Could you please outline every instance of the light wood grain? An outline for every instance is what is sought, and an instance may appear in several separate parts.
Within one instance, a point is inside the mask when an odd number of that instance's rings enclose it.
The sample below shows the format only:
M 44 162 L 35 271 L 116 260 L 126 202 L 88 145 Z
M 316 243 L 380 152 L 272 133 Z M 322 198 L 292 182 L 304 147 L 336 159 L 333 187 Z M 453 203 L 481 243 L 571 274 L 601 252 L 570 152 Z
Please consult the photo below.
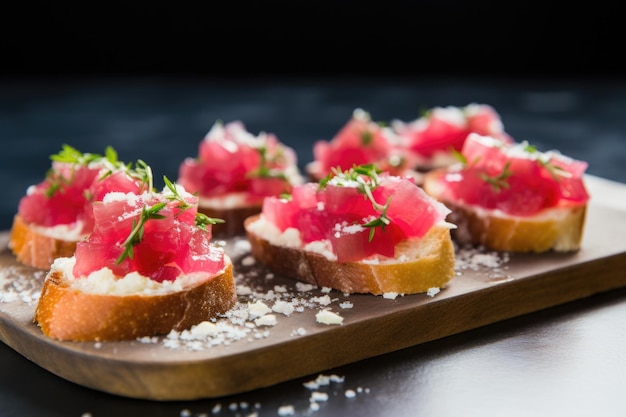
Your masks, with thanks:
M 591 202 L 581 251 L 571 254 L 515 255 L 499 269 L 482 267 L 477 270 L 464 270 L 435 296 L 420 294 L 387 299 L 369 295 L 346 295 L 333 291 L 328 294 L 334 300 L 329 307 L 344 318 L 343 325 L 326 325 L 315 322 L 315 313 L 324 307 L 320 305 L 305 308 L 288 316 L 277 313 L 277 324 L 242 339 L 195 351 L 187 348 L 169 349 L 163 343 L 119 342 L 102 344 L 59 342 L 46 338 L 32 321 L 36 300 L 21 299 L 0 301 L 0 339 L 25 357 L 60 377 L 87 387 L 122 396 L 154 400 L 180 400 L 219 397 L 256 389 L 327 370 L 345 364 L 434 340 L 521 315 L 626 286 L 626 208 L 618 200 L 626 195 L 626 185 L 594 180 L 589 183 L 592 194 L 603 196 Z M 6 247 L 7 231 L 0 235 L 0 297 L 13 291 L 16 281 L 25 286 L 21 291 L 32 294 L 40 288 L 43 272 L 18 265 Z M 267 277 L 261 266 L 241 263 L 247 254 L 243 251 L 233 259 L 240 272 L 237 283 L 251 287 L 258 286 L 259 293 L 271 291 L 278 285 L 307 300 L 327 294 L 319 289 L 304 293 L 295 291 L 295 281 L 284 277 Z M 240 294 L 240 303 L 244 304 L 252 300 L 252 296 Z M 339 308 L 339 302 L 351 301 L 353 308 Z M 227 248 L 236 247 L 237 241 L 228 241 Z M 304 329 L 306 334 L 296 335 L 296 329 Z

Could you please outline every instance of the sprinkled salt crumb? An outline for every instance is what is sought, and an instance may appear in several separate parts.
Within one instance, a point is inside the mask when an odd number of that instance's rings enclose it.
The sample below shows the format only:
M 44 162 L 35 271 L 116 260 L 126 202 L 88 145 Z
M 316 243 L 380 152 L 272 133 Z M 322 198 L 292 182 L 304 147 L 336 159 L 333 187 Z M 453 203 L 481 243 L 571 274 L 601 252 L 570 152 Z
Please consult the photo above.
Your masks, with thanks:
M 103 347 L 101 346 L 103 346 L 101 342 L 95 342 L 94 344 L 94 348 L 99 349 Z
M 308 381 L 302 384 L 305 388 L 312 390 L 317 389 L 321 386 L 325 386 L 330 385 L 331 382 L 340 383 L 344 382 L 345 378 L 335 374 L 329 375 L 319 374 L 315 380 Z
M 484 252 L 485 249 L 481 247 L 476 248 L 471 247 L 469 248 L 462 248 L 456 251 L 455 262 L 455 269 L 460 270 L 464 270 L 468 269 L 473 270 L 477 270 L 481 267 L 492 268 L 497 268 L 508 262 L 510 258 L 509 254 L 505 252 Z
M 251 266 L 255 264 L 256 262 L 255 258 L 251 256 L 245 256 L 241 261 L 241 262 L 243 266 Z
M 326 393 L 317 391 L 313 391 L 310 397 L 310 401 L 313 402 L 323 402 L 328 401 L 329 397 L 330 396 Z
M 238 295 L 250 295 L 252 294 L 252 290 L 249 286 L 243 285 L 237 285 L 236 287 L 236 291 Z
M 250 242 L 246 239 L 239 239 L 234 243 L 234 248 L 238 251 L 244 252 L 248 252 L 251 250 L 251 246 Z
M 332 291 L 332 288 L 328 287 L 322 287 L 321 291 L 324 293 L 328 293 Z
M 318 323 L 330 325 L 337 324 L 341 325 L 343 322 L 343 318 L 337 314 L 332 312 L 328 310 L 320 310 L 316 315 L 316 320 Z
M 340 308 L 345 309 L 353 308 L 354 304 L 352 302 L 348 301 L 345 301 L 339 304 Z
M 395 299 L 397 298 L 399 294 L 396 292 L 387 292 L 383 294 L 383 298 L 388 299 Z
M 440 292 L 440 288 L 436 287 L 433 287 L 428 289 L 426 294 L 430 297 L 433 297 Z
M 286 287 L 284 286 L 275 285 L 274 287 L 274 291 L 277 293 L 286 293 L 287 291 Z
M 252 318 L 264 316 L 264 315 L 269 313 L 273 310 L 272 309 L 266 305 L 266 304 L 259 300 L 258 300 L 253 303 L 249 303 L 248 306 L 248 311 L 250 315 Z
M 222 407 L 221 403 L 218 403 L 214 405 L 211 411 L 212 411 L 213 414 L 217 414 L 221 412 Z
M 278 415 L 281 416 L 288 416 L 293 415 L 295 414 L 295 410 L 293 406 L 294 405 L 282 405 L 284 406 L 280 406 L 278 410 Z
M 301 282 L 297 282 L 296 285 L 296 290 L 299 292 L 307 292 L 317 288 L 315 285 L 310 284 Z
M 321 305 L 325 306 L 329 305 L 332 301 L 331 302 L 330 296 L 326 295 L 318 297 L 312 297 L 311 300 L 313 302 L 319 303 Z
M 318 411 L 320 409 L 320 405 L 318 403 L 314 402 L 310 402 L 309 409 L 311 411 Z
M 277 300 L 272 307 L 272 311 L 283 314 L 287 316 L 291 315 L 294 311 L 295 308 L 294 308 L 293 304 L 282 300 Z
M 351 389 L 347 389 L 345 392 L 345 397 L 348 398 L 354 398 L 356 396 L 356 392 L 355 391 Z
M 291 334 L 293 335 L 302 336 L 306 334 L 307 332 L 305 328 L 301 327 L 299 328 L 294 330 Z
M 218 334 L 219 330 L 217 325 L 208 321 L 204 321 L 194 326 L 190 329 L 190 334 L 195 338 L 203 338 L 207 336 L 213 336 Z
M 188 409 L 184 409 L 180 411 L 180 417 L 190 417 L 192 414 L 190 410 Z
M 277 320 L 275 315 L 273 314 L 267 314 L 254 320 L 255 324 L 258 326 L 273 326 L 277 324 Z

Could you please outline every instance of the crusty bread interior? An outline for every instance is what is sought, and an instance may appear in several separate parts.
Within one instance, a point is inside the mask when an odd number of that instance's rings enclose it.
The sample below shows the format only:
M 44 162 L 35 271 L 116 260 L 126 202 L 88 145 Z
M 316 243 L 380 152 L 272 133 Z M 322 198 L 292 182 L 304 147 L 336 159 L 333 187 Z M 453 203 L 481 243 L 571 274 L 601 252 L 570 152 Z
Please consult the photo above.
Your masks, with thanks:
M 259 214 L 246 219 L 245 225 L 253 256 L 275 273 L 294 278 L 322 287 L 329 287 L 347 293 L 369 293 L 377 295 L 394 292 L 399 294 L 426 293 L 429 289 L 444 287 L 454 276 L 454 249 L 450 234 L 450 226 L 446 224 L 435 225 L 423 238 L 405 241 L 396 246 L 396 255 L 394 259 L 385 258 L 377 261 L 363 261 L 339 263 L 326 257 L 322 254 L 291 247 L 273 244 L 265 237 L 254 232 L 251 226 L 254 222 L 262 221 Z

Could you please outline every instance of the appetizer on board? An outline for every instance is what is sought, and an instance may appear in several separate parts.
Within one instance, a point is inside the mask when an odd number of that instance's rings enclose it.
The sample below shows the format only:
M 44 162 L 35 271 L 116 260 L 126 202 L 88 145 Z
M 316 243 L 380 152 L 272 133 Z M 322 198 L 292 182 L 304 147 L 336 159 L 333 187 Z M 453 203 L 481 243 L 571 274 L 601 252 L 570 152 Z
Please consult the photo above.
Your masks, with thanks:
M 262 132 L 257 135 L 248 132 L 242 121 L 236 121 L 225 124 L 217 120 L 199 145 L 198 156 L 186 158 L 179 167 L 178 183 L 190 192 L 199 195 L 199 210 L 210 217 L 223 219 L 224 223 L 215 226 L 213 231 L 216 236 L 233 236 L 244 232 L 243 221 L 251 215 L 260 212 L 263 200 L 267 196 L 272 196 L 290 192 L 293 186 L 304 182 L 298 169 L 296 153 L 293 149 L 280 142 L 275 134 Z
M 224 313 L 236 304 L 236 294 L 231 261 L 222 248 L 212 242 L 211 226 L 216 220 L 198 212 L 198 198 L 164 178 L 167 184 L 162 192 L 110 192 L 100 201 L 93 203 L 94 227 L 90 235 L 78 243 L 74 256 L 57 258 L 45 278 L 34 318 L 44 334 L 57 340 L 86 341 L 124 340 L 166 334 L 173 330 L 180 331 Z
M 91 204 L 95 201 L 100 201 L 107 192 L 115 190 L 125 192 L 139 192 L 147 190 L 144 162 L 139 161 L 135 169 L 120 161 L 115 150 L 111 147 L 107 147 L 103 155 L 92 153 L 83 153 L 68 145 L 64 145 L 59 153 L 51 155 L 52 165 L 41 182 L 29 187 L 25 195 L 20 199 L 10 232 L 9 246 L 18 261 L 23 264 L 44 270 L 49 269 L 55 258 L 73 255 L 77 242 L 85 238 L 92 230 L 94 221 Z
M 457 225 L 452 235 L 458 242 L 481 245 L 493 250 L 519 252 L 544 252 L 548 251 L 567 252 L 579 250 L 582 241 L 587 205 L 590 197 L 585 186 L 584 175 L 588 163 L 565 156 L 556 150 L 542 152 L 527 142 L 510 143 L 494 137 L 470 134 L 458 156 L 459 162 L 449 167 L 432 171 L 426 174 L 423 186 L 428 193 L 451 209 L 450 220 Z
M 454 276 L 454 249 L 449 230 L 455 226 L 446 221 L 449 210 L 442 204 L 431 198 L 409 177 L 394 176 L 387 172 L 381 172 L 372 165 L 360 165 L 344 171 L 337 170 L 319 183 L 311 182 L 294 188 L 290 196 L 266 197 L 261 214 L 246 219 L 245 225 L 253 256 L 274 272 L 324 287 L 328 287 L 347 293 L 369 293 L 377 295 L 393 292 L 403 294 L 426 292 L 430 289 L 444 287 Z

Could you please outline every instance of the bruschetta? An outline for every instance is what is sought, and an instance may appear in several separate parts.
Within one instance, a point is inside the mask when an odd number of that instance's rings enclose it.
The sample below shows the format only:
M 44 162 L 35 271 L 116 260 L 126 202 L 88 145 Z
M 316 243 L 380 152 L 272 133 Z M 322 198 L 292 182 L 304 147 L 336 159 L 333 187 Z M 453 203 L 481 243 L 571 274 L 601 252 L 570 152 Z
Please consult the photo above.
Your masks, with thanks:
M 198 156 L 186 158 L 180 165 L 177 182 L 190 192 L 199 195 L 199 211 L 210 217 L 223 219 L 224 223 L 216 224 L 213 231 L 214 235 L 226 237 L 244 233 L 243 222 L 245 218 L 260 212 L 263 199 L 267 196 L 289 193 L 294 185 L 302 184 L 303 180 L 298 167 L 296 153 L 292 148 L 280 142 L 275 134 L 262 132 L 257 135 L 250 133 L 241 121 L 234 121 L 226 124 L 217 120 L 199 145 Z
M 108 191 L 139 192 L 146 189 L 145 172 L 140 160 L 135 168 L 118 160 L 117 153 L 112 147 L 108 147 L 103 155 L 92 153 L 83 153 L 71 146 L 65 144 L 60 152 L 51 156 L 52 164 L 42 181 L 29 187 L 25 195 L 20 199 L 10 232 L 8 245 L 20 263 L 44 270 L 49 269 L 54 259 L 73 255 L 77 243 L 89 234 L 93 226 L 92 202 L 100 200 Z
M 377 295 L 388 293 L 411 294 L 443 287 L 454 277 L 455 253 L 449 230 L 455 226 L 446 221 L 447 207 L 428 196 L 410 177 L 394 176 L 369 164 L 357 166 L 345 171 L 337 171 L 318 183 L 310 182 L 294 188 L 290 196 L 265 198 L 262 213 L 247 219 L 245 224 L 252 254 L 256 259 L 276 273 L 320 286 L 332 288 L 345 293 L 369 293 Z
M 34 318 L 44 334 L 50 338 L 69 341 L 100 341 L 123 340 L 166 334 L 172 330 L 182 330 L 226 312 L 237 302 L 231 261 L 222 248 L 212 242 L 211 226 L 215 220 L 197 212 L 198 198 L 166 180 L 167 187 L 161 193 L 151 192 L 136 193 L 110 192 L 100 201 L 93 203 L 94 227 L 88 237 L 78 242 L 74 256 L 57 258 L 45 278 Z
M 565 156 L 557 151 L 542 152 L 528 142 L 510 143 L 494 137 L 474 134 L 468 136 L 455 164 L 447 168 L 442 168 L 426 173 L 423 185 L 425 191 L 451 209 L 450 220 L 457 225 L 452 237 L 460 243 L 481 245 L 492 250 L 518 252 L 569 252 L 578 250 L 581 246 L 585 223 L 587 206 L 590 197 L 585 185 L 584 176 L 588 163 Z

